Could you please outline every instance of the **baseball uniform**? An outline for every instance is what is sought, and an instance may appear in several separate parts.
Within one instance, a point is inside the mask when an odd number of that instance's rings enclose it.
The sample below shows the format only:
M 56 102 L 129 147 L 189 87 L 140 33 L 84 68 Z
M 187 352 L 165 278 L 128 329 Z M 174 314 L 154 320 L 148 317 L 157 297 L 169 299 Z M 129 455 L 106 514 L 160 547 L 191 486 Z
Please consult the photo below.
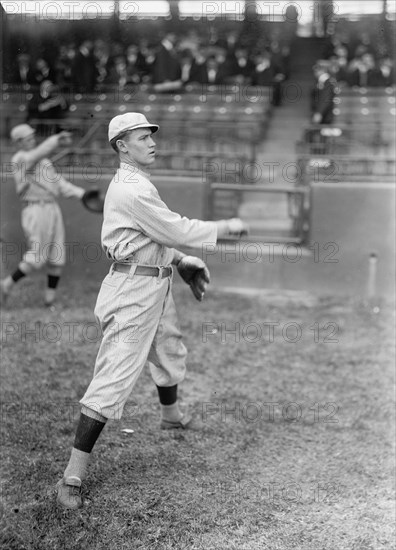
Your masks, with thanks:
M 182 381 L 185 374 L 186 349 L 183 345 L 172 295 L 172 271 L 168 277 L 137 275 L 138 266 L 170 266 L 174 257 L 174 248 L 185 246 L 200 248 L 204 243 L 215 244 L 217 239 L 217 223 L 188 219 L 170 210 L 161 199 L 148 174 L 132 165 L 122 162 L 107 191 L 104 207 L 104 218 L 102 230 L 102 245 L 108 257 L 114 262 L 100 289 L 95 309 L 95 313 L 104 336 L 96 359 L 93 379 L 81 401 L 82 405 L 101 414 L 105 418 L 120 419 L 126 402 L 144 366 L 148 364 L 153 380 L 157 386 L 172 386 Z M 128 273 L 117 271 L 117 264 L 127 264 Z
M 21 222 L 29 247 L 22 260 L 27 272 L 40 268 L 47 262 L 55 266 L 62 267 L 65 263 L 65 231 L 61 211 L 56 201 L 60 195 L 69 198 L 82 198 L 85 189 L 74 185 L 57 173 L 52 163 L 46 156 L 56 148 L 58 141 L 58 136 L 51 136 L 35 149 L 28 151 L 20 150 L 11 158 L 15 170 L 14 177 L 16 185 L 16 189 L 23 206 Z

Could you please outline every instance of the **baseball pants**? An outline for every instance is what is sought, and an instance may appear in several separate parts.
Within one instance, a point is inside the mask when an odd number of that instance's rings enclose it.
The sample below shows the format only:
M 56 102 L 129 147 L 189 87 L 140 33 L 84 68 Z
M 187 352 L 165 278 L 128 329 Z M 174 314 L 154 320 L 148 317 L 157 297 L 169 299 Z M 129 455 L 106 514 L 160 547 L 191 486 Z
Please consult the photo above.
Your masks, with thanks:
M 184 378 L 186 369 L 185 362 L 187 351 L 183 343 L 172 293 L 172 276 L 162 279 L 157 277 L 136 275 L 133 271 L 137 268 L 135 263 L 129 274 L 111 270 L 102 283 L 95 308 L 95 315 L 100 326 L 103 336 L 95 365 L 93 378 L 80 403 L 107 418 L 117 420 L 121 418 L 125 404 L 135 384 L 145 365 L 149 366 L 154 383 L 158 386 L 167 387 L 180 383 Z
M 66 256 L 65 245 L 65 232 L 62 215 L 59 205 L 55 202 L 39 202 L 29 204 L 23 208 L 21 220 L 23 230 L 28 243 L 28 249 L 23 256 L 22 263 L 27 265 L 31 269 L 39 269 L 48 263 L 54 266 L 61 267 L 65 265 Z

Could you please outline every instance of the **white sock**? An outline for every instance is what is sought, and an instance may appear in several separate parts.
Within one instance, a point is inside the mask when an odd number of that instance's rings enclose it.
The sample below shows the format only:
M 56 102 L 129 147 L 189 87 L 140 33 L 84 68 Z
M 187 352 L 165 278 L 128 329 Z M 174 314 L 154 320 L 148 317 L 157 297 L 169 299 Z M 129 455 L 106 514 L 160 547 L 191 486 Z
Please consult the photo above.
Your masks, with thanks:
M 170 405 L 166 405 L 160 404 L 161 410 L 161 418 L 168 421 L 173 422 L 177 422 L 181 420 L 183 416 L 179 408 L 178 402 L 177 400 L 174 404 Z

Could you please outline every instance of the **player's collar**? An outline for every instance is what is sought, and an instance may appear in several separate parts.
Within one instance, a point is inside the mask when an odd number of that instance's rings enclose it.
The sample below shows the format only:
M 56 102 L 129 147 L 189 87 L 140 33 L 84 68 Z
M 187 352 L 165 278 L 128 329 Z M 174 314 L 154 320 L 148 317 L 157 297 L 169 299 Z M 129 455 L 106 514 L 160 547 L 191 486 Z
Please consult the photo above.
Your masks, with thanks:
M 125 162 L 121 162 L 120 164 L 120 168 L 125 170 L 129 170 L 135 174 L 139 174 L 148 179 L 150 178 L 150 173 L 146 172 L 139 168 L 135 165 Z

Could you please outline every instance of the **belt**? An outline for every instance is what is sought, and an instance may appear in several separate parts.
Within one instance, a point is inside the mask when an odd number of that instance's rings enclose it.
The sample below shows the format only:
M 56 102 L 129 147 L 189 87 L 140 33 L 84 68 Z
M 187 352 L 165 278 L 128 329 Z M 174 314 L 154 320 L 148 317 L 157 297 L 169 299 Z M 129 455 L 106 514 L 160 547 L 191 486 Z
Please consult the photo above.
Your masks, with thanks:
M 22 205 L 25 206 L 27 206 L 33 204 L 42 204 L 40 205 L 47 204 L 53 204 L 56 202 L 52 200 L 26 200 L 28 201 L 24 200 L 26 201 L 22 201 Z
M 163 266 L 148 266 L 138 265 L 134 273 L 136 275 L 149 276 L 162 278 L 166 278 L 172 275 L 172 267 L 170 266 L 167 267 Z M 116 271 L 129 274 L 132 264 L 113 263 L 112 266 L 113 270 Z

